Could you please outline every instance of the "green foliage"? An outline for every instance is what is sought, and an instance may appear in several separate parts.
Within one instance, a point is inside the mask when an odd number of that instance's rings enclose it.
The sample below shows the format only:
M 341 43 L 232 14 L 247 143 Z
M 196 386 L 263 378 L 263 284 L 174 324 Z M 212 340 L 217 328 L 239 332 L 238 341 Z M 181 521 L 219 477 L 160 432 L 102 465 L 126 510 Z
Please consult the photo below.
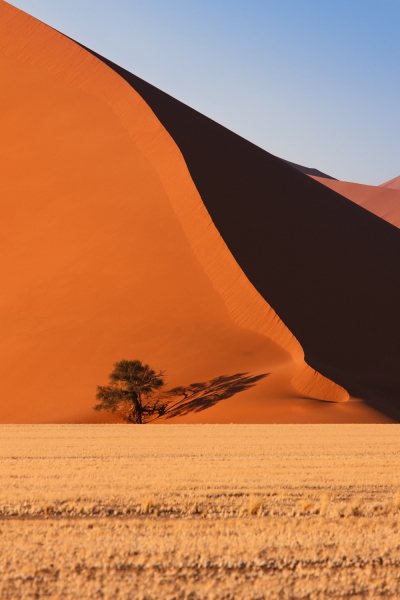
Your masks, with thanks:
M 155 392 L 160 392 L 164 385 L 164 375 L 162 371 L 156 372 L 147 365 L 138 360 L 122 360 L 114 364 L 114 369 L 110 375 L 110 384 L 106 386 L 98 386 L 96 397 L 99 403 L 93 407 L 96 411 L 104 410 L 112 412 L 119 412 L 125 422 L 141 424 L 165 414 L 167 404 L 162 399 L 160 393 L 157 397 Z

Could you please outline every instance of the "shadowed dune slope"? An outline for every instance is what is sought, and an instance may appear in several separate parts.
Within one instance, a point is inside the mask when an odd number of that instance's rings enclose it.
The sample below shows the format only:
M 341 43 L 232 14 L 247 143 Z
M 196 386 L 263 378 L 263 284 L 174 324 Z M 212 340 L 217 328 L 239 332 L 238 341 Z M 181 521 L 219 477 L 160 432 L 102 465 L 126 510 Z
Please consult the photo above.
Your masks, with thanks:
M 123 358 L 140 358 L 158 369 L 166 369 L 170 386 L 198 383 L 214 382 L 205 412 L 175 413 L 175 420 L 191 422 L 354 422 L 386 420 L 383 416 L 361 402 L 341 402 L 349 397 L 345 390 L 306 365 L 300 344 L 246 277 L 213 224 L 193 182 L 179 148 L 141 96 L 114 71 L 71 40 L 4 2 L 0 2 L 1 157 L 2 223 L 0 274 L 3 283 L 0 307 L 1 342 L 0 349 L 1 422 L 91 422 L 108 416 L 92 412 L 96 385 L 105 383 L 114 362 Z M 224 382 L 221 402 L 214 396 L 215 381 Z M 232 212 L 233 224 L 237 218 L 236 209 Z
M 353 395 L 364 398 L 372 405 L 395 418 L 400 419 L 400 330 L 397 325 L 400 319 L 400 233 L 396 228 L 304 174 L 106 59 L 99 57 L 125 79 L 144 98 L 173 138 L 182 152 L 194 182 L 211 217 L 236 260 L 249 279 L 302 344 L 308 364 L 346 388 Z
M 400 176 L 397 177 L 384 183 L 380 185 L 380 187 L 391 188 L 391 189 L 400 190 Z
M 311 168 L 296 164 L 286 160 L 284 162 L 300 171 L 301 172 L 308 175 L 316 177 L 326 178 L 330 180 L 334 180 L 336 179 L 314 168 Z
M 379 186 L 370 186 L 349 182 L 330 180 L 320 177 L 312 177 L 317 181 L 359 205 L 400 229 L 400 190 L 387 188 Z

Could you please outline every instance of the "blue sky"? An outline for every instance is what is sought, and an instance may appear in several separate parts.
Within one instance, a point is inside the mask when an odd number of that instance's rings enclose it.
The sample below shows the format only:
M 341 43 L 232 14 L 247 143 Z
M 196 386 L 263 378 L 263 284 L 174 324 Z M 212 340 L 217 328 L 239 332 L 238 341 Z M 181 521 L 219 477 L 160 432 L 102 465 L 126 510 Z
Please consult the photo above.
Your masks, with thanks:
M 11 3 L 93 49 L 272 153 L 292 161 L 322 170 L 340 179 L 371 184 L 379 184 L 400 174 L 400 0 L 48 0 L 12 0 Z

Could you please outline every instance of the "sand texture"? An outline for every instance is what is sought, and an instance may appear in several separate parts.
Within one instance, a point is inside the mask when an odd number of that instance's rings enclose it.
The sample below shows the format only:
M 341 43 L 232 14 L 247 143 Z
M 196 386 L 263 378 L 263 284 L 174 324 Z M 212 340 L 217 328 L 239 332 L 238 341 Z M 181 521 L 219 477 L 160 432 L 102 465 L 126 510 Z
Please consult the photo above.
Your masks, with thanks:
M 6 599 L 32 598 L 179 599 L 250 600 L 351 598 L 398 598 L 400 594 L 400 482 L 399 475 L 400 441 L 399 426 L 339 425 L 304 426 L 256 425 L 184 425 L 160 426 L 90 425 L 38 426 L 1 426 L 0 483 L 0 597 Z
M 316 180 L 374 214 L 400 229 L 400 185 L 398 189 L 394 186 L 369 186 L 355 183 L 340 181 L 319 177 L 312 177 Z

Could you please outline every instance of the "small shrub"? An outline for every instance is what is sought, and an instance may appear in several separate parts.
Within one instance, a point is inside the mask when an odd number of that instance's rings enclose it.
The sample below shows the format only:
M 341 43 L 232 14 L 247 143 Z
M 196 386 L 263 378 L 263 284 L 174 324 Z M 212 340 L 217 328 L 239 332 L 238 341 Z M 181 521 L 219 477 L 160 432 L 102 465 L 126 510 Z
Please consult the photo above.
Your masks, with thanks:
M 307 497 L 300 499 L 298 503 L 298 509 L 300 513 L 300 514 L 311 513 L 314 507 L 314 502 L 311 498 Z
M 326 516 L 329 508 L 330 502 L 331 500 L 329 495 L 325 493 L 322 493 L 320 497 L 319 514 L 322 516 Z
M 365 507 L 363 501 L 359 498 L 354 498 L 350 506 L 350 515 L 360 517 L 358 516 L 363 516 L 364 511 Z
M 255 515 L 257 514 L 261 511 L 262 505 L 262 501 L 260 497 L 255 496 L 251 496 L 249 499 L 248 513 L 251 515 Z
M 154 507 L 154 503 L 152 499 L 151 498 L 147 498 L 142 502 L 141 507 L 141 512 L 144 514 L 148 514 L 152 512 Z

